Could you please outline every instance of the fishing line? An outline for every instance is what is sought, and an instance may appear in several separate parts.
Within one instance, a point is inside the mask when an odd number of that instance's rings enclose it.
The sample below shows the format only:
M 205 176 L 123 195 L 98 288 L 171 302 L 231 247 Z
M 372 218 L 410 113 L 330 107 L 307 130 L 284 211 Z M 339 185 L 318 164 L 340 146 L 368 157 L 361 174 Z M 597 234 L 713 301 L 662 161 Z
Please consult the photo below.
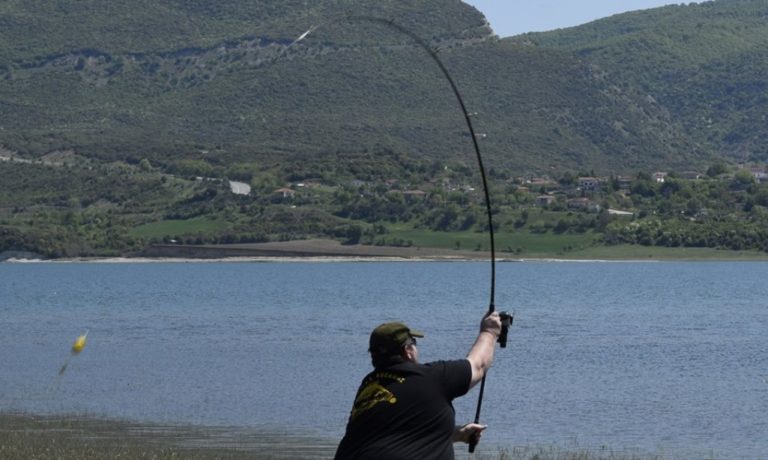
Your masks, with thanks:
M 272 59 L 272 64 L 284 56 L 291 47 L 304 40 L 317 30 L 326 26 L 346 21 L 353 22 L 369 22 L 386 26 L 407 36 L 427 52 L 438 67 L 449 84 L 458 102 L 470 134 L 483 186 L 484 198 L 488 223 L 490 248 L 490 296 L 488 313 L 495 312 L 495 288 L 496 272 L 495 239 L 490 194 L 486 172 L 478 141 L 478 137 L 473 126 L 471 118 L 457 85 L 445 66 L 438 56 L 438 49 L 430 46 L 427 42 L 415 33 L 392 20 L 374 16 L 356 15 L 344 15 L 311 27 L 283 49 L 279 54 Z
M 345 21 L 352 22 L 368 22 L 382 25 L 390 28 L 408 37 L 425 50 L 439 68 L 449 84 L 458 102 L 468 128 L 473 145 L 482 181 L 488 223 L 490 246 L 490 296 L 488 314 L 495 312 L 496 257 L 495 252 L 495 241 L 491 201 L 487 177 L 477 137 L 468 111 L 458 88 L 447 69 L 437 54 L 439 50 L 433 47 L 418 35 L 405 27 L 391 20 L 373 16 L 357 15 L 346 15 L 329 20 L 317 26 L 312 26 L 284 49 L 271 61 L 274 62 L 284 56 L 288 49 L 305 39 L 319 28 Z M 482 378 L 474 422 L 479 423 L 487 373 Z M 469 445 L 469 453 L 473 452 L 478 440 L 474 436 Z

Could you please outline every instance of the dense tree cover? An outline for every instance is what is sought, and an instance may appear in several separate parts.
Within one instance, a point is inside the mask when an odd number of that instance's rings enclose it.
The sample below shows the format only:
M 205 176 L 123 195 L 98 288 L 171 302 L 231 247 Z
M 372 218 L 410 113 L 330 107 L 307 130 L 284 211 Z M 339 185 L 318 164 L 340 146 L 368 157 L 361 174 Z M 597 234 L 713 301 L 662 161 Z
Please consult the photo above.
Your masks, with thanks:
M 677 119 L 683 123 L 685 131 L 700 143 L 723 155 L 743 161 L 765 161 L 768 157 L 768 127 L 765 116 L 765 107 L 768 102 L 768 61 L 766 54 L 768 43 L 768 26 L 765 21 L 768 5 L 764 0 L 718 0 L 676 5 L 613 16 L 579 27 L 526 35 L 512 39 L 548 49 L 566 50 L 577 53 L 597 65 L 608 75 L 618 80 L 629 90 L 638 91 L 664 107 Z
M 203 244 L 246 243 L 318 237 L 332 237 L 348 244 L 408 245 L 412 242 L 388 235 L 392 226 L 436 233 L 487 232 L 487 216 L 476 170 L 462 163 L 440 163 L 398 155 L 328 165 L 316 176 L 292 162 L 268 166 L 241 164 L 236 170 L 251 172 L 251 195 L 236 195 L 229 189 L 228 180 L 169 174 L 142 160 L 133 165 L 124 163 L 101 163 L 80 159 L 70 163 L 0 162 L 0 251 L 33 251 L 49 257 L 136 254 L 155 243 Z M 494 168 L 491 181 L 495 231 L 501 235 L 546 235 L 593 234 L 597 244 L 633 244 L 654 246 L 768 250 L 768 183 L 759 183 L 750 169 L 733 170 L 716 162 L 699 179 L 685 179 L 672 171 L 661 182 L 646 171 L 629 177 L 602 177 L 596 185 L 584 186 L 585 171 L 568 172 L 554 178 L 516 177 L 509 171 Z M 224 173 L 229 169 L 223 166 L 212 170 Z M 507 250 L 525 251 L 525 246 Z M 624 211 L 618 215 L 608 209 Z
M 604 232 L 604 240 L 608 243 L 626 243 L 675 247 L 713 247 L 737 250 L 748 249 L 768 250 L 768 183 L 757 184 L 746 171 L 732 176 L 695 180 L 670 179 L 661 184 L 638 180 L 633 187 L 632 204 L 635 209 L 640 209 L 639 218 L 628 222 L 615 221 L 608 224 Z
M 4 3 L 0 22 L 0 62 L 66 54 L 74 50 L 84 50 L 95 56 L 99 53 L 118 54 L 166 53 L 177 51 L 179 56 L 189 56 L 193 51 L 215 48 L 242 37 L 258 37 L 277 42 L 290 42 L 312 25 L 354 10 L 381 17 L 405 17 L 410 28 L 425 36 L 456 36 L 456 30 L 462 30 L 465 37 L 482 37 L 483 19 L 478 12 L 456 0 L 421 0 L 418 5 L 388 0 L 323 1 L 291 0 L 272 1 L 262 0 L 243 1 L 239 0 L 167 0 L 161 3 L 149 0 L 134 0 L 130 3 L 108 0 L 80 0 L 76 2 L 63 2 L 55 0 L 39 0 L 34 2 L 12 1 Z M 378 42 L 392 39 L 391 35 L 373 29 L 365 38 L 353 33 L 344 37 L 345 42 Z M 440 16 L 431 13 L 441 11 Z
M 93 159 L 135 161 L 145 158 L 168 171 L 174 163 L 193 173 L 205 173 L 205 164 L 228 164 L 281 161 L 286 154 L 307 161 L 321 155 L 330 161 L 351 151 L 379 155 L 389 150 L 432 158 L 468 158 L 472 148 L 464 121 L 449 86 L 426 52 L 404 35 L 377 24 L 328 20 L 344 13 L 394 18 L 440 50 L 439 55 L 453 76 L 471 113 L 486 158 L 511 170 L 530 171 L 597 169 L 603 173 L 702 165 L 720 151 L 709 144 L 692 142 L 692 136 L 667 108 L 613 72 L 609 73 L 573 50 L 525 46 L 513 41 L 495 39 L 478 11 L 459 1 L 393 2 L 224 1 L 214 7 L 197 2 L 117 4 L 112 0 L 88 1 L 66 6 L 52 0 L 31 3 L 13 2 L 5 7 L 0 41 L 0 145 L 31 157 L 70 147 Z M 707 101 L 719 101 L 725 97 L 714 84 L 696 93 Z M 287 51 L 294 38 L 317 23 L 325 25 Z M 707 85 L 707 74 L 696 74 Z M 755 115 L 761 110 L 748 103 Z

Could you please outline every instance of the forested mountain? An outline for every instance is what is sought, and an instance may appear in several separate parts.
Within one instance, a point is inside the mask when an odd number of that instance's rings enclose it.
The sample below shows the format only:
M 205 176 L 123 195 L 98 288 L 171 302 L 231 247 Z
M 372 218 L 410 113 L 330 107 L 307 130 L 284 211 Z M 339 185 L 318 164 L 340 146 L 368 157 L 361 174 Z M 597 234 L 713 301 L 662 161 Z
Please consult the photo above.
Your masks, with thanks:
M 40 155 L 55 149 L 71 148 L 86 156 L 105 159 L 148 158 L 154 164 L 172 168 L 183 159 L 201 159 L 212 164 L 259 161 L 275 158 L 358 153 L 374 155 L 389 151 L 433 158 L 464 158 L 471 147 L 460 112 L 446 82 L 426 54 L 410 38 L 382 25 L 363 21 L 333 20 L 347 14 L 390 18 L 440 49 L 440 56 L 458 83 L 470 111 L 477 112 L 476 129 L 486 135 L 481 147 L 495 163 L 523 172 L 583 168 L 615 173 L 640 167 L 677 169 L 704 165 L 716 149 L 690 129 L 693 123 L 676 115 L 680 111 L 666 105 L 668 88 L 656 89 L 639 80 L 637 65 L 619 73 L 606 63 L 611 57 L 618 68 L 632 54 L 652 72 L 669 58 L 667 48 L 626 49 L 587 56 L 576 39 L 534 35 L 499 41 L 478 11 L 460 1 L 429 1 L 410 3 L 387 1 L 224 1 L 116 2 L 109 0 L 70 2 L 44 0 L 32 2 L 6 1 L 0 20 L 0 144 L 21 154 Z M 631 14 L 605 20 L 643 24 L 665 13 L 666 9 Z M 605 25 L 598 37 L 605 42 L 618 35 L 622 27 Z M 670 42 L 676 53 L 701 54 L 681 40 Z M 287 50 L 286 46 L 307 29 L 322 25 L 305 40 Z M 701 16 L 700 7 L 678 7 L 675 14 Z M 727 101 L 713 89 L 700 98 Z M 721 0 L 710 17 L 734 3 Z M 670 34 L 681 34 L 679 22 L 667 25 Z M 744 29 L 744 40 L 751 40 L 751 29 Z M 697 21 L 691 21 L 691 34 L 697 33 Z M 587 31 L 599 25 L 582 26 Z
M 763 0 L 719 0 L 626 13 L 572 28 L 499 39 L 478 10 L 458 0 L 397 1 L 393 0 L 131 0 L 7 0 L 0 5 L 0 252 L 9 248 L 32 249 L 50 255 L 122 253 L 141 250 L 156 241 L 243 242 L 322 236 L 359 241 L 361 234 L 387 245 L 396 239 L 390 235 L 411 230 L 482 231 L 475 159 L 469 131 L 450 85 L 417 38 L 437 55 L 454 80 L 467 107 L 510 232 L 547 232 L 560 219 L 559 231 L 607 228 L 608 219 L 573 218 L 565 203 L 579 175 L 614 177 L 655 171 L 711 173 L 712 181 L 738 162 L 758 167 L 768 159 L 768 4 Z M 760 214 L 754 224 L 762 223 L 767 191 L 750 184 L 747 172 L 730 187 L 721 185 L 665 187 L 663 214 L 740 225 L 745 212 Z M 642 179 L 635 195 L 612 184 L 602 204 L 632 208 L 655 216 L 659 190 Z M 529 224 L 527 209 L 548 186 L 528 187 L 514 180 L 520 176 L 563 185 L 558 209 L 546 219 Z M 234 196 L 227 186 L 229 180 L 246 182 L 253 193 Z M 705 246 L 723 244 L 720 237 L 698 239 L 688 236 L 664 241 L 705 241 Z M 763 246 L 762 237 L 748 236 L 743 247 Z
M 533 33 L 511 38 L 513 42 L 534 46 L 540 49 L 556 49 L 570 52 L 594 64 L 622 86 L 646 94 L 668 111 L 673 119 L 680 121 L 686 133 L 704 148 L 722 157 L 738 161 L 767 161 L 768 157 L 768 28 L 768 2 L 760 0 L 719 0 L 668 6 L 609 17 L 583 26 L 543 33 Z

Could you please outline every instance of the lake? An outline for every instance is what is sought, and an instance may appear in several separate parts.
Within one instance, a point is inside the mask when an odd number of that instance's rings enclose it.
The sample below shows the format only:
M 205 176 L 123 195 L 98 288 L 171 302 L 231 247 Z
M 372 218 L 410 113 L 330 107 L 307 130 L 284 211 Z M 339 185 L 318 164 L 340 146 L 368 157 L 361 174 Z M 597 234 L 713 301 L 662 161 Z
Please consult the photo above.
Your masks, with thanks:
M 371 366 L 366 350 L 369 331 L 383 321 L 402 320 L 427 334 L 418 344 L 422 361 L 464 357 L 475 339 L 481 317 L 488 307 L 489 267 L 488 262 L 297 262 L 67 263 L 0 263 L 0 411 L 24 411 L 42 414 L 80 414 L 145 422 L 257 429 L 327 438 L 334 443 L 341 437 L 357 386 Z M 507 349 L 499 349 L 487 382 L 481 421 L 489 425 L 481 446 L 552 446 L 625 449 L 683 457 L 758 458 L 768 453 L 768 286 L 768 262 L 513 262 L 498 264 L 496 309 L 516 311 Z M 458 423 L 471 422 L 477 400 L 477 389 L 455 402 Z M 88 344 L 59 377 L 75 337 L 88 330 Z

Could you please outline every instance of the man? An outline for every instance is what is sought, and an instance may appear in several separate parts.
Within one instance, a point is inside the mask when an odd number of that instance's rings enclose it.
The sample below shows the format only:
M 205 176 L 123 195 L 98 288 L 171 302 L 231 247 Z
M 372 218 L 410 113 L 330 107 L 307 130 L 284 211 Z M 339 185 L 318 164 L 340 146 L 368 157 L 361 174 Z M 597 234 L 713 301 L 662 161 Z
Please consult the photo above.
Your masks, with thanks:
M 373 460 L 420 459 L 454 459 L 453 442 L 469 442 L 473 435 L 479 437 L 485 426 L 472 423 L 459 427 L 455 426 L 455 415 L 452 400 L 465 394 L 481 380 L 492 363 L 496 341 L 501 331 L 501 321 L 498 313 L 493 313 L 483 318 L 478 336 L 465 359 L 420 364 L 417 339 L 425 336 L 400 322 L 385 323 L 374 329 L 370 337 L 370 351 L 374 370 L 364 378 L 358 390 L 348 422 L 346 432 L 336 452 L 336 460 L 357 459 Z

